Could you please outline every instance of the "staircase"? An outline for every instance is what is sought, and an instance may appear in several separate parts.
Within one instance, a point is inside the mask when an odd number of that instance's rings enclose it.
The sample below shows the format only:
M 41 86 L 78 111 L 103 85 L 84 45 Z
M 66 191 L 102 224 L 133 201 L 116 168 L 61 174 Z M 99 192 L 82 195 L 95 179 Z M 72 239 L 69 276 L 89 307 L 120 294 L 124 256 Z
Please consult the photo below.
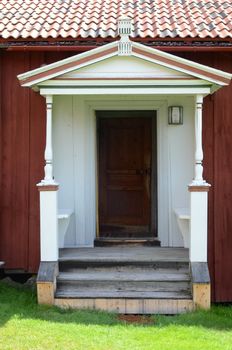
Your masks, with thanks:
M 111 247 L 88 249 L 89 248 L 69 249 L 62 249 L 60 252 L 59 265 L 59 274 L 57 277 L 57 287 L 54 301 L 55 305 L 65 307 L 98 309 L 130 314 L 149 314 L 153 313 L 166 314 L 175 314 L 193 310 L 194 306 L 191 291 L 191 281 L 189 269 L 188 254 L 188 250 L 181 248 L 133 247 Z

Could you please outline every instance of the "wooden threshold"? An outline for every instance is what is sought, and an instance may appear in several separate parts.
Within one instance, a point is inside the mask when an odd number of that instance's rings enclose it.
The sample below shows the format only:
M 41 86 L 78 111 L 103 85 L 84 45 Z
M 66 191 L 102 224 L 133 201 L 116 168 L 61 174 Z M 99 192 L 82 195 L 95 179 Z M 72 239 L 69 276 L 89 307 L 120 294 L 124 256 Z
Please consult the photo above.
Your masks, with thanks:
M 154 239 L 149 237 L 141 238 L 125 238 L 117 237 L 119 238 L 104 237 L 100 237 L 96 239 L 95 238 L 94 245 L 96 247 L 113 246 L 122 245 L 132 245 L 151 246 L 160 246 L 160 242 L 158 239 Z

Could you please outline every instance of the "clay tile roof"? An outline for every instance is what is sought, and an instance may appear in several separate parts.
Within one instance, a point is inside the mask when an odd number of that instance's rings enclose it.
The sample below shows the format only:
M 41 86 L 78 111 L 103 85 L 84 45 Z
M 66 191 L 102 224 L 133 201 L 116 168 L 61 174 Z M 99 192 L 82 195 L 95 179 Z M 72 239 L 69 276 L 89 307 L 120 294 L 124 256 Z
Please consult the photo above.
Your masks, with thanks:
M 232 0 L 212 0 L 208 1 L 190 0 L 30 0 L 0 0 L 0 34 L 3 39 L 19 39 L 17 38 L 27 39 L 58 38 L 117 37 L 117 21 L 120 16 L 127 16 L 132 18 L 133 24 L 133 37 L 138 37 L 143 38 L 147 37 L 156 38 L 184 38 L 188 37 L 195 38 L 232 38 Z

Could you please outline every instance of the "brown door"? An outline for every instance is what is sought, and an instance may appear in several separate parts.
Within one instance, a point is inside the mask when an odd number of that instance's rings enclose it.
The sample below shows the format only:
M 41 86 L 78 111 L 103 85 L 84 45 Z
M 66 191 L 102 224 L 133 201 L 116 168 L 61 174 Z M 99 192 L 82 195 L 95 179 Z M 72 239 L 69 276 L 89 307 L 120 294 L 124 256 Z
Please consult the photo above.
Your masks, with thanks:
M 99 138 L 98 142 L 99 152 L 99 228 L 100 236 L 110 236 L 114 237 L 123 236 L 143 236 L 151 233 L 151 177 L 152 155 L 152 119 L 150 111 L 109 111 L 107 112 L 98 112 L 98 132 Z

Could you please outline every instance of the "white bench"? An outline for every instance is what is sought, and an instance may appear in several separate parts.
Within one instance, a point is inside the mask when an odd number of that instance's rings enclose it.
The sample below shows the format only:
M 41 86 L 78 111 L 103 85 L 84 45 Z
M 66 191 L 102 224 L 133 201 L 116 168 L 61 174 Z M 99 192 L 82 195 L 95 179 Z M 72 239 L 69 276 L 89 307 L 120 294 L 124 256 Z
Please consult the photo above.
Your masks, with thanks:
M 187 208 L 178 208 L 174 210 L 175 215 L 176 215 L 178 226 L 182 235 L 184 243 L 184 247 L 187 248 L 189 248 L 190 242 L 190 210 Z
M 73 211 L 70 209 L 61 209 L 59 210 L 58 211 L 58 240 L 59 248 L 63 248 L 64 247 L 65 235 L 67 231 L 70 221 L 71 215 L 72 217 Z

